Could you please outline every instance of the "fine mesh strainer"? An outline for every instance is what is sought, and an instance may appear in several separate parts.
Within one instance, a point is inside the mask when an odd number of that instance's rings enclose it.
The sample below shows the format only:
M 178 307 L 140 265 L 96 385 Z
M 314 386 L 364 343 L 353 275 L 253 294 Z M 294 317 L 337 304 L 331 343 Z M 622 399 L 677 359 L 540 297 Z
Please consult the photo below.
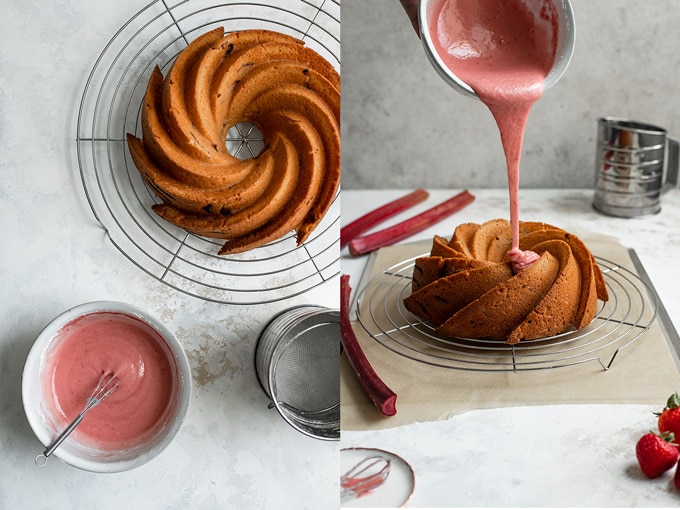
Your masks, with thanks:
M 317 306 L 305 305 L 285 310 L 272 319 L 262 332 L 256 345 L 255 362 L 258 380 L 266 393 L 283 418 L 296 429 L 312 437 L 327 440 L 338 440 L 340 436 L 340 334 L 339 311 Z

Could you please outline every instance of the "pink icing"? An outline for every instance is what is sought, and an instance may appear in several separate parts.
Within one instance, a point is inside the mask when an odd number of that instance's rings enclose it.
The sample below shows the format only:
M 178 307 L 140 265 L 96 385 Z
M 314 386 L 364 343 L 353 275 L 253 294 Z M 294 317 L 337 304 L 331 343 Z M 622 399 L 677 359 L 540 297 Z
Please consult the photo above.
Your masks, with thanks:
M 557 19 L 550 0 L 543 0 L 539 11 L 535 15 L 526 9 L 525 2 L 520 0 L 437 0 L 428 13 L 429 30 L 438 54 L 450 70 L 471 87 L 491 112 L 498 126 L 505 155 L 510 199 L 510 220 L 512 231 L 512 249 L 507 253 L 515 270 L 520 271 L 539 257 L 534 253 L 527 254 L 519 249 L 519 169 L 524 133 L 530 110 L 542 94 L 544 81 L 554 63 L 556 51 Z
M 63 428 L 80 413 L 102 373 L 115 372 L 119 387 L 98 406 L 89 412 L 73 434 L 81 444 L 107 450 L 131 448 L 152 438 L 166 426 L 173 409 L 176 385 L 176 371 L 169 348 L 159 333 L 139 319 L 118 312 L 102 312 L 86 315 L 72 321 L 62 328 L 58 334 L 59 341 L 47 358 L 43 372 L 43 394 L 52 400 L 48 405 L 57 426 Z
M 521 250 L 517 248 L 512 248 L 507 254 L 511 262 L 512 266 L 514 272 L 517 273 L 525 269 L 534 262 L 540 258 L 538 254 L 530 250 Z

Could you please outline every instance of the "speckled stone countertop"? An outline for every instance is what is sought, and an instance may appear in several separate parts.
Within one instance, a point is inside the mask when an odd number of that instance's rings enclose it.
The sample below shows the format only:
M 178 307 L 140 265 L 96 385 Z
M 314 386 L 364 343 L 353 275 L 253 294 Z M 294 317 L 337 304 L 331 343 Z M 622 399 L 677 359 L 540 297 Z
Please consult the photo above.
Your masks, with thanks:
M 295 430 L 273 409 L 258 382 L 254 367 L 255 342 L 265 324 L 281 310 L 304 302 L 338 308 L 337 276 L 301 295 L 268 304 L 230 305 L 192 297 L 158 281 L 129 261 L 116 247 L 94 216 L 83 191 L 76 150 L 76 126 L 79 104 L 89 74 L 107 43 L 128 20 L 152 2 L 148 0 L 97 1 L 73 0 L 54 3 L 4 2 L 0 40 L 0 142 L 2 181 L 0 188 L 0 229 L 2 236 L 0 255 L 0 449 L 0 509 L 238 508 L 338 508 L 337 442 L 312 439 Z M 90 473 L 68 466 L 53 457 L 43 469 L 34 466 L 34 457 L 44 450 L 30 429 L 22 408 L 21 385 L 23 363 L 36 336 L 54 317 L 77 304 L 99 300 L 123 301 L 143 309 L 161 320 L 184 346 L 193 372 L 192 398 L 185 422 L 170 446 L 151 462 L 129 472 L 107 475 Z M 321 3 L 306 2 L 307 9 Z
M 235 307 L 188 296 L 140 270 L 118 250 L 94 216 L 82 188 L 75 141 L 79 102 L 89 73 L 107 42 L 148 0 L 101 2 L 73 0 L 52 3 L 5 2 L 0 44 L 0 138 L 2 181 L 0 188 L 0 229 L 3 234 L 0 253 L 0 382 L 0 508 L 101 509 L 138 508 L 291 508 L 338 508 L 338 449 L 353 445 L 380 447 L 399 452 L 414 468 L 417 480 L 410 507 L 537 505 L 606 506 L 677 506 L 678 499 L 668 476 L 651 483 L 636 473 L 631 441 L 649 427 L 649 408 L 644 406 L 568 406 L 475 411 L 444 422 L 373 432 L 347 432 L 340 443 L 312 440 L 290 427 L 272 408 L 258 383 L 253 366 L 254 342 L 263 327 L 282 308 L 308 302 L 338 307 L 337 277 L 282 302 Z M 100 475 L 78 470 L 55 460 L 38 469 L 32 459 L 43 449 L 31 431 L 22 409 L 21 382 L 23 363 L 36 336 L 49 321 L 68 308 L 89 301 L 106 299 L 124 301 L 142 308 L 162 320 L 184 345 L 192 368 L 193 395 L 186 421 L 169 448 L 151 462 L 126 474 Z M 663 211 L 654 216 L 630 220 L 604 217 L 590 208 L 592 193 L 586 190 L 523 190 L 523 217 L 607 234 L 636 249 L 674 324 L 680 325 L 680 275 L 676 261 L 680 252 L 680 191 L 674 190 L 663 196 Z M 476 202 L 456 215 L 456 223 L 507 215 L 507 190 L 474 190 Z M 343 191 L 342 208 L 344 224 L 403 191 Z M 366 260 L 342 254 L 342 270 L 358 282 Z M 451 234 L 437 226 L 409 240 Z M 433 190 L 428 206 L 454 193 L 448 190 Z M 515 437 L 531 437 L 534 441 L 529 449 Z M 446 447 L 429 440 L 437 436 L 446 440 Z
M 369 431 L 343 431 L 341 448 L 365 447 L 385 449 L 401 457 L 410 464 L 415 474 L 415 488 L 407 506 L 420 508 L 481 506 L 488 507 L 518 506 L 523 507 L 678 506 L 680 493 L 672 484 L 672 470 L 659 479 L 650 481 L 639 472 L 634 451 L 637 438 L 655 426 L 654 412 L 665 403 L 657 405 L 586 405 L 528 406 L 473 411 L 441 421 L 427 422 Z M 549 190 L 531 189 L 520 192 L 521 220 L 544 221 L 572 231 L 590 231 L 616 238 L 624 246 L 635 249 L 676 329 L 680 323 L 680 270 L 676 261 L 680 251 L 680 190 L 671 190 L 662 196 L 662 211 L 656 215 L 630 219 L 613 218 L 599 214 L 591 206 L 593 192 L 586 190 Z M 402 242 L 429 239 L 436 234 L 449 237 L 456 224 L 509 216 L 507 190 L 472 190 L 477 200 L 443 222 Z M 342 197 L 343 225 L 375 207 L 404 194 L 404 190 L 344 191 Z M 343 273 L 349 274 L 355 293 L 369 256 L 351 257 L 345 248 L 342 259 Z M 386 226 L 439 203 L 460 190 L 431 190 L 427 201 L 389 221 Z M 668 394 L 680 389 L 669 387 Z

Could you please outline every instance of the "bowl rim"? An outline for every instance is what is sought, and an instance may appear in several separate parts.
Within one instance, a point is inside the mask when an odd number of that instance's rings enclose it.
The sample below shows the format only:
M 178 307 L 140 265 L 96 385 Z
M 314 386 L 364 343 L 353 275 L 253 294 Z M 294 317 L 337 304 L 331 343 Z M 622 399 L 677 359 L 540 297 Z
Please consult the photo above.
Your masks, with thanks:
M 179 377 L 178 405 L 172 420 L 164 429 L 163 436 L 152 448 L 130 458 L 121 460 L 101 462 L 76 455 L 65 449 L 58 448 L 52 455 L 69 465 L 88 471 L 100 473 L 112 473 L 125 471 L 141 466 L 157 456 L 171 443 L 183 423 L 187 413 L 192 389 L 191 369 L 183 346 L 165 325 L 150 313 L 136 306 L 124 302 L 109 300 L 100 300 L 80 304 L 66 310 L 55 317 L 43 328 L 34 341 L 27 356 L 22 373 L 22 402 L 25 415 L 34 434 L 44 447 L 54 441 L 53 432 L 42 420 L 39 402 L 41 369 L 45 356 L 55 336 L 66 324 L 79 317 L 99 313 L 120 313 L 140 320 L 160 334 L 174 355 Z

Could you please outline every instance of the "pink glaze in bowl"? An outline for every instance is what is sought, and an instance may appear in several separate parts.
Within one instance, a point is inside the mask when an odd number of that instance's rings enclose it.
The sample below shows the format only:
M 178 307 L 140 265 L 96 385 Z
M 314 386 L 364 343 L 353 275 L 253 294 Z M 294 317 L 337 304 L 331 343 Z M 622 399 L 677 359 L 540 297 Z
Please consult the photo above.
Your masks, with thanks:
M 52 454 L 70 465 L 93 472 L 119 472 L 137 467 L 149 461 L 165 449 L 179 430 L 187 411 L 191 394 L 191 371 L 183 348 L 166 327 L 147 313 L 131 305 L 110 301 L 101 301 L 80 305 L 65 312 L 50 322 L 39 335 L 29 353 L 23 370 L 22 391 L 24 409 L 30 425 L 40 442 L 46 446 L 78 415 L 102 373 L 115 372 L 118 388 L 98 406 L 90 411 L 75 430 Z

